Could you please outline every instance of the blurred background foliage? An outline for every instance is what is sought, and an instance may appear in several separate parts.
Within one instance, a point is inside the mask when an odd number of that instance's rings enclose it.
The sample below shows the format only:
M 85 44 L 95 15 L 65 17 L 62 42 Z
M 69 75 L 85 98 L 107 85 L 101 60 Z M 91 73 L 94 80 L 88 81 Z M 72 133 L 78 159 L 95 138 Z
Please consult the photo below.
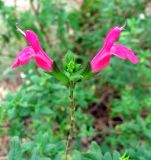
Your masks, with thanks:
M 1 28 L 0 37 L 0 79 L 2 89 L 0 91 L 0 134 L 3 140 L 7 135 L 8 139 L 17 135 L 22 143 L 20 144 L 18 138 L 12 139 L 12 148 L 17 148 L 20 159 L 39 159 L 47 160 L 51 159 L 59 160 L 65 148 L 64 143 L 68 134 L 69 110 L 68 105 L 69 101 L 67 88 L 35 66 L 32 62 L 28 65 L 14 70 L 10 69 L 13 59 L 26 44 L 24 38 L 17 32 L 15 26 L 17 22 L 23 30 L 29 29 L 36 32 L 41 40 L 42 46 L 52 59 L 56 61 L 61 67 L 61 61 L 66 52 L 70 50 L 79 56 L 79 63 L 88 63 L 101 47 L 105 36 L 110 28 L 116 25 L 121 26 L 126 22 L 126 28 L 122 33 L 119 39 L 120 43 L 126 45 L 136 53 L 140 60 L 138 64 L 134 65 L 127 61 L 122 61 L 115 57 L 113 57 L 109 66 L 102 70 L 100 74 L 84 84 L 79 84 L 76 89 L 77 111 L 76 110 L 77 125 L 76 136 L 73 143 L 75 149 L 72 159 L 99 160 L 113 160 L 119 159 L 119 153 L 112 152 L 116 150 L 122 154 L 126 153 L 133 160 L 151 160 L 151 67 L 151 27 L 151 4 L 149 0 L 129 0 L 125 1 L 117 0 L 79 0 L 75 1 L 45 0 L 29 0 L 29 7 L 18 7 L 16 0 L 14 6 L 7 6 L 4 2 L 0 0 L 0 24 Z M 10 160 L 17 160 L 12 158 L 16 152 L 11 148 L 8 156 Z M 100 148 L 106 154 L 102 157 Z M 124 156 L 119 160 L 128 160 Z M 0 149 L 0 155 L 4 154 Z M 109 153 L 114 153 L 113 157 Z M 6 86 L 3 88 L 4 81 Z M 5 148 L 9 148 L 7 144 Z

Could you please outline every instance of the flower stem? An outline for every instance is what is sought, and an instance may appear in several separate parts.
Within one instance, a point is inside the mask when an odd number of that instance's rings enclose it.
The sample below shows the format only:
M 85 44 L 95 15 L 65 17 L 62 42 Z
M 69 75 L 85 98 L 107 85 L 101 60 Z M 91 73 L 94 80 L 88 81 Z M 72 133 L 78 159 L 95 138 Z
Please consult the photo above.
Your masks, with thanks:
M 65 159 L 66 160 L 67 160 L 67 157 L 70 150 L 71 142 L 74 136 L 75 119 L 75 110 L 76 108 L 74 100 L 74 92 L 75 84 L 72 80 L 70 83 L 70 87 L 69 85 L 70 89 L 70 113 L 71 111 L 70 115 L 71 113 L 70 118 L 70 128 L 69 133 L 66 144 Z

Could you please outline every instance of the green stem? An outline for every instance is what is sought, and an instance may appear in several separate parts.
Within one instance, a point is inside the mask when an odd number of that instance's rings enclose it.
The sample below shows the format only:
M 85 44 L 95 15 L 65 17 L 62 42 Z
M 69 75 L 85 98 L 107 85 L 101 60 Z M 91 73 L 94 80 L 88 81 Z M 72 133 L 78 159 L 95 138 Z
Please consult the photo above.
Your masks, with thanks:
M 67 157 L 70 150 L 71 142 L 74 136 L 75 119 L 75 110 L 76 108 L 74 100 L 74 92 L 75 84 L 72 80 L 70 83 L 70 87 L 69 85 L 70 89 L 70 113 L 71 111 L 70 120 L 70 128 L 69 133 L 66 144 L 66 145 L 65 160 L 67 160 Z

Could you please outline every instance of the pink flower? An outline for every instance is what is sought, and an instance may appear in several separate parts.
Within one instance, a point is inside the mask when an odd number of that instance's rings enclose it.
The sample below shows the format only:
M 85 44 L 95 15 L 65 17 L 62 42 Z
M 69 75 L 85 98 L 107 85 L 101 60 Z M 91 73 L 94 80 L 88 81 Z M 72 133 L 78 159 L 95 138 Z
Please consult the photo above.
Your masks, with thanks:
M 23 49 L 18 55 L 12 65 L 12 68 L 15 68 L 21 65 L 25 65 L 28 64 L 31 58 L 34 57 L 35 60 L 38 67 L 39 67 L 46 71 L 52 71 L 53 60 L 47 56 L 47 55 L 43 50 L 41 47 L 40 42 L 37 35 L 32 31 L 31 30 L 27 30 L 25 33 L 18 28 L 17 29 L 25 36 L 27 43 L 28 41 L 29 46 Z
M 102 48 L 97 54 L 91 61 L 91 68 L 92 72 L 97 72 L 101 70 L 107 66 L 109 65 L 110 59 L 112 55 L 114 55 L 124 60 L 128 58 L 131 62 L 131 63 L 135 64 L 139 61 L 135 54 L 134 55 L 133 51 L 124 46 L 120 44 L 114 44 L 116 40 L 117 40 L 120 35 L 121 32 L 124 28 L 124 26 L 120 28 L 119 27 L 115 27 L 110 30 L 105 39 L 105 40 L 104 44 Z

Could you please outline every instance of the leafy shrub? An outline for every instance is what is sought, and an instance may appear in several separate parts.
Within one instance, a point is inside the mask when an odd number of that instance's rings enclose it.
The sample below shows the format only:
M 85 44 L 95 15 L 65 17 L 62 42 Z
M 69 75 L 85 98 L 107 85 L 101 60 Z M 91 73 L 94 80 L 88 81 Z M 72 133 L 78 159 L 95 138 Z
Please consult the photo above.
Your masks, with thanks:
M 109 28 L 115 24 L 122 25 L 126 20 L 127 27 L 121 36 L 120 41 L 134 50 L 139 57 L 140 61 L 139 65 L 133 66 L 128 63 L 124 63 L 115 58 L 111 60 L 111 65 L 101 72 L 101 75 L 83 86 L 79 86 L 76 91 L 77 101 L 77 139 L 74 141 L 77 149 L 73 155 L 73 159 L 81 158 L 90 159 L 95 158 L 96 153 L 84 153 L 84 147 L 80 144 L 82 138 L 87 139 L 92 136 L 98 135 L 106 137 L 99 143 L 103 152 L 109 151 L 114 149 L 119 151 L 128 150 L 128 154 L 132 159 L 143 160 L 150 160 L 151 158 L 149 151 L 151 147 L 150 140 L 150 108 L 151 104 L 150 97 L 150 83 L 151 75 L 150 64 L 151 40 L 150 36 L 151 32 L 150 28 L 151 22 L 151 18 L 145 14 L 145 10 L 148 0 L 132 0 L 122 1 L 116 0 L 112 1 L 106 0 L 84 0 L 79 10 L 66 10 L 65 5 L 61 2 L 43 0 L 39 2 L 41 9 L 35 10 L 34 8 L 18 13 L 15 7 L 7 7 L 0 0 L 0 11 L 3 16 L 3 24 L 4 32 L 1 33 L 1 47 L 3 51 L 7 50 L 9 54 L 5 57 L 9 60 L 19 52 L 18 44 L 24 45 L 20 35 L 16 32 L 15 25 L 16 21 L 24 29 L 31 29 L 37 32 L 42 42 L 44 48 L 56 61 L 60 62 L 61 57 L 69 50 L 81 55 L 79 60 L 82 63 L 89 60 L 92 56 L 100 48 L 103 41 L 102 36 L 104 37 Z M 64 141 L 60 143 L 60 139 L 66 137 L 67 133 L 68 125 L 66 125 L 68 121 L 68 93 L 66 88 L 62 85 L 54 82 L 55 80 L 42 73 L 30 64 L 26 69 L 25 73 L 26 77 L 23 81 L 23 85 L 16 94 L 10 92 L 6 97 L 5 102 L 0 105 L 0 125 L 8 121 L 10 126 L 8 133 L 1 129 L 1 134 L 7 134 L 11 136 L 19 136 L 24 141 L 21 145 L 23 155 L 18 153 L 20 157 L 35 159 L 43 158 L 46 159 L 54 158 L 58 151 L 59 145 L 61 153 L 64 149 Z M 93 103 L 97 104 L 101 103 L 105 104 L 109 112 L 109 122 L 118 116 L 122 117 L 121 124 L 114 126 L 109 126 L 110 135 L 106 131 L 100 132 L 94 128 L 94 120 L 86 113 L 86 109 L 90 108 Z M 9 157 L 11 160 L 11 155 L 16 153 L 15 148 L 20 148 L 17 141 L 17 147 L 10 147 L 15 150 L 10 152 Z M 14 73 L 10 72 L 5 76 L 1 76 L 1 79 L 8 78 Z M 2 73 L 6 66 L 3 59 L 0 63 L 4 65 L 0 71 Z M 41 142 L 42 138 L 49 135 L 49 138 L 45 142 Z M 107 159 L 112 159 L 110 154 L 106 153 L 103 157 L 110 157 Z M 38 71 L 33 74 L 33 69 Z M 5 62 L 10 65 L 9 61 Z

